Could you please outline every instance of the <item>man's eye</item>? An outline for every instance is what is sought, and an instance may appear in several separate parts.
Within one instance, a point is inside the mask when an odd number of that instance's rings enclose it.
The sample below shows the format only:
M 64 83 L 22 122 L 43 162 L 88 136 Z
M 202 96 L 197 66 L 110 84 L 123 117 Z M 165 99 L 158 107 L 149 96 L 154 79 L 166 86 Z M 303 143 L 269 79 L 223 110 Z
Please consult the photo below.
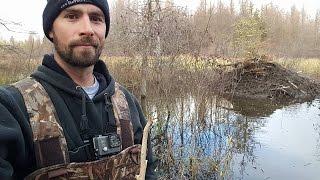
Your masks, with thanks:
M 67 14 L 65 17 L 65 18 L 73 20 L 73 19 L 77 19 L 79 17 L 75 14 Z
M 103 22 L 103 18 L 99 16 L 92 16 L 90 17 L 91 21 L 96 22 Z

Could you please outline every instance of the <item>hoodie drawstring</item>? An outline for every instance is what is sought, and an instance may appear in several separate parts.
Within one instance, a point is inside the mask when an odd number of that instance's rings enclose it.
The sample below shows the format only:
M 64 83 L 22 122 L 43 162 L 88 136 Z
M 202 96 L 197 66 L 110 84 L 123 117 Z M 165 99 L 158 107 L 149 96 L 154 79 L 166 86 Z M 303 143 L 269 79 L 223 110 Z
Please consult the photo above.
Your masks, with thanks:
M 105 104 L 105 110 L 107 113 L 108 118 L 107 127 L 107 132 L 109 133 L 116 132 L 116 123 L 113 110 L 113 105 L 111 101 L 111 96 L 107 93 L 104 94 Z M 82 100 L 82 112 L 80 124 L 79 126 L 82 136 L 84 136 L 88 133 L 89 129 L 88 118 L 87 119 L 86 108 L 86 94 L 83 89 L 79 86 L 78 86 L 75 88 L 81 92 Z M 86 136 L 87 137 L 82 137 L 85 139 L 89 138 Z
M 80 129 L 81 133 L 84 133 L 88 131 L 89 130 L 88 119 L 86 113 L 86 95 L 85 93 L 80 86 L 77 86 L 76 89 L 79 90 L 80 90 L 82 97 L 82 102 L 81 100 L 82 106 L 82 112 L 80 124 Z

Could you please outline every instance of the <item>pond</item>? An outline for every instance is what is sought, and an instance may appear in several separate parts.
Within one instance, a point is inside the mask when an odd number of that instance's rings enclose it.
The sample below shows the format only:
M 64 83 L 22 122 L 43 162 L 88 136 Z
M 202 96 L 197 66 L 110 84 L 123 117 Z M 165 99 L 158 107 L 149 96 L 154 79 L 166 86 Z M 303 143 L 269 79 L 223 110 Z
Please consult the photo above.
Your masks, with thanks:
M 284 106 L 261 101 L 239 100 L 228 101 L 216 96 L 188 96 L 182 98 L 177 98 L 168 103 L 153 104 L 149 106 L 154 118 L 161 119 L 153 128 L 153 141 L 155 154 L 158 159 L 158 166 L 157 170 L 160 175 L 160 179 L 283 179 L 320 179 L 320 144 L 319 140 L 320 126 L 320 99 L 307 102 Z

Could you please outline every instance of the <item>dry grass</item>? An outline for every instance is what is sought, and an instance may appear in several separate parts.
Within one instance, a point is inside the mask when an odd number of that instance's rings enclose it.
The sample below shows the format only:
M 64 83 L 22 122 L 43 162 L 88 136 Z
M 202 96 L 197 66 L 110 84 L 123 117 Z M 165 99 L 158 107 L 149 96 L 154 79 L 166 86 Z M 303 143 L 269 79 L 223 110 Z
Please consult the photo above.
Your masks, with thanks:
M 175 58 L 163 57 L 159 61 L 151 58 L 148 61 L 148 74 L 147 79 L 148 83 L 149 95 L 179 92 L 189 92 L 199 88 L 197 85 L 206 86 L 214 85 L 222 69 L 218 67 L 229 62 L 223 59 L 212 59 L 208 58 L 196 59 L 190 56 L 180 56 Z M 140 71 L 142 60 L 141 58 L 118 57 L 103 57 L 102 59 L 106 62 L 111 73 L 112 73 L 116 80 L 125 85 L 128 89 L 132 90 L 134 94 L 139 95 L 140 79 L 141 81 Z M 0 60 L 0 84 L 9 84 L 25 77 L 32 73 L 41 62 L 41 59 L 33 60 L 22 60 L 13 58 L 9 60 Z M 304 75 L 310 76 L 314 78 L 320 79 L 320 59 L 286 59 L 282 58 L 274 61 L 285 67 L 295 71 Z M 216 90 L 220 87 L 210 87 Z
M 147 96 L 150 97 L 148 101 L 159 101 L 159 97 L 169 99 L 173 97 L 178 97 L 182 94 L 187 94 L 191 92 L 195 92 L 198 93 L 203 91 L 207 91 L 208 88 L 216 91 L 219 87 L 215 85 L 221 72 L 218 66 L 217 60 L 213 59 L 196 59 L 189 56 L 180 56 L 175 58 L 164 57 L 158 60 L 151 58 L 148 61 L 147 76 Z M 116 80 L 133 92 L 138 97 L 140 97 L 141 70 L 142 58 L 138 57 L 134 58 L 124 57 L 104 57 L 102 58 L 106 63 L 109 70 Z M 41 62 L 41 60 L 20 60 L 14 59 L 12 60 L 0 60 L 0 85 L 12 83 L 29 75 L 34 71 Z
M 0 60 L 0 85 L 9 84 L 17 81 L 27 76 L 33 72 L 35 68 L 39 65 L 41 61 L 39 60 L 28 60 L 14 59 L 15 58 L 8 60 Z
M 187 94 L 191 92 L 198 92 L 208 88 L 217 90 L 219 87 L 214 86 L 219 76 L 220 70 L 214 60 L 202 59 L 197 59 L 187 56 L 179 56 L 181 57 L 174 58 L 164 57 L 159 60 L 151 59 L 148 60 L 147 77 L 148 92 L 147 93 L 149 97 L 157 97 L 158 102 L 160 97 L 169 99 L 173 96 L 178 97 L 182 94 Z M 140 71 L 142 62 L 142 58 L 113 57 L 111 58 L 103 58 L 108 65 L 110 71 L 119 82 L 123 84 L 132 91 L 139 97 L 139 89 L 141 80 Z
M 288 59 L 283 58 L 275 60 L 275 62 L 280 64 L 285 67 L 292 70 L 304 75 L 305 75 L 318 79 L 320 79 L 320 59 Z

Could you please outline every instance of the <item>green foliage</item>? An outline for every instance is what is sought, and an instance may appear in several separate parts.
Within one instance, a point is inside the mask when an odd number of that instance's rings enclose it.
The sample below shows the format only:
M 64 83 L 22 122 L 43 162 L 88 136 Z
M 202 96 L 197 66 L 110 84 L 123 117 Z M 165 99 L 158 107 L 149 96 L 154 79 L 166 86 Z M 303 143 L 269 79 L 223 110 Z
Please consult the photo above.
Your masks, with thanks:
M 258 12 L 256 12 L 253 16 L 240 19 L 235 25 L 233 37 L 233 44 L 236 50 L 235 55 L 254 57 L 258 55 L 261 51 L 264 43 L 266 39 L 267 33 L 266 26 Z

